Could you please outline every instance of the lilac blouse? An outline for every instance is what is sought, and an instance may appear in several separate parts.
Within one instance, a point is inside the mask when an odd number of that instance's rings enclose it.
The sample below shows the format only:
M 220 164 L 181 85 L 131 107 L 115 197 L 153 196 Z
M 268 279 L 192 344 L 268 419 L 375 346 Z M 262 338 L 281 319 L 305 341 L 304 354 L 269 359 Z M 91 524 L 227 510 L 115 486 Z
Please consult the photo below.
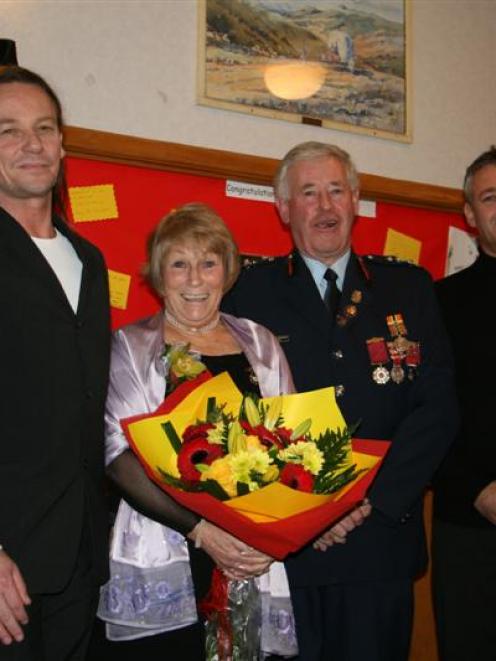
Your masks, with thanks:
M 132 509 L 125 500 L 121 500 L 114 526 L 110 550 L 111 578 L 101 590 L 98 616 L 107 622 L 107 637 L 113 640 L 133 639 L 186 626 L 196 621 L 197 617 L 186 542 L 179 533 L 148 518 Z M 106 466 L 129 448 L 120 424 L 121 419 L 156 410 L 165 397 L 166 370 L 161 357 L 164 349 L 163 315 L 159 313 L 115 331 L 113 338 L 109 390 L 106 408 Z M 241 347 L 257 378 L 261 395 L 265 397 L 294 392 L 294 386 L 288 364 L 277 340 L 266 328 L 246 319 L 239 319 L 227 314 L 221 314 L 222 320 Z M 284 567 L 281 563 L 273 563 L 269 572 L 259 579 L 262 596 L 262 651 L 288 657 L 297 653 L 294 622 Z

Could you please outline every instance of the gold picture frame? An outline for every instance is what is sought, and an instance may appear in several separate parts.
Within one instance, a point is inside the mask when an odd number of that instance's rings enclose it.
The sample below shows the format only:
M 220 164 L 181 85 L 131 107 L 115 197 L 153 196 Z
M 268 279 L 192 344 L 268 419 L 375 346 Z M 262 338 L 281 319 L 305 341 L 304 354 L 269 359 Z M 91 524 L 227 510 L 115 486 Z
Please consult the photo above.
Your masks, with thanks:
M 411 92 L 410 88 L 411 0 L 361 0 L 358 5 L 352 0 L 228 0 L 198 0 L 198 103 L 202 105 L 358 133 L 405 142 L 411 142 Z

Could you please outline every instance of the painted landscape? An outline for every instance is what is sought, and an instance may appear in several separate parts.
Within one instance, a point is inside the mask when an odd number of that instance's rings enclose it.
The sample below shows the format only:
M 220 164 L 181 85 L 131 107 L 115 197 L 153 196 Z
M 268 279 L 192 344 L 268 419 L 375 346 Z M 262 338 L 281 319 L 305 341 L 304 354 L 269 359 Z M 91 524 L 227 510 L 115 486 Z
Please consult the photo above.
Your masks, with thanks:
M 337 123 L 350 130 L 356 129 L 379 134 L 384 132 L 400 139 L 407 133 L 406 105 L 405 9 L 403 0 L 206 0 L 206 24 L 204 50 L 200 55 L 204 60 L 203 101 L 248 112 L 259 112 L 273 116 L 284 113 L 287 119 L 314 118 L 330 125 Z M 318 91 L 305 98 L 282 98 L 268 91 L 269 75 L 296 77 L 305 66 Z

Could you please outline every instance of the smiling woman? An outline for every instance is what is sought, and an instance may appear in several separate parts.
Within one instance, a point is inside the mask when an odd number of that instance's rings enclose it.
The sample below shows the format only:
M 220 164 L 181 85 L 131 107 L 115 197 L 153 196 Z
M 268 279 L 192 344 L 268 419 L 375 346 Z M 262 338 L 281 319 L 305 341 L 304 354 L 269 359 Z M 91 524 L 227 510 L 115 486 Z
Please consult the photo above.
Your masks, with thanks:
M 213 375 L 227 371 L 241 392 L 254 392 L 265 397 L 291 392 L 294 388 L 287 362 L 276 338 L 264 328 L 246 319 L 240 319 L 218 312 L 222 295 L 232 286 L 239 272 L 238 251 L 230 232 L 214 211 L 202 204 L 190 204 L 173 211 L 160 221 L 148 242 L 148 261 L 144 273 L 164 303 L 164 312 L 117 330 L 113 342 L 109 393 L 106 412 L 106 460 L 108 473 L 126 499 L 121 500 L 115 523 L 110 558 L 111 578 L 102 591 L 98 615 L 105 621 L 108 640 L 95 634 L 89 658 L 135 659 L 136 652 L 167 651 L 171 658 L 198 661 L 204 657 L 203 628 L 197 622 L 195 600 L 204 597 L 214 567 L 218 567 L 229 579 L 246 579 L 269 572 L 266 578 L 270 583 L 272 559 L 183 507 L 153 484 L 129 447 L 120 424 L 122 419 L 156 411 L 173 381 L 170 372 L 170 344 L 201 360 Z M 263 639 L 268 648 L 285 653 L 295 645 L 294 625 L 279 630 L 279 619 L 268 608 Z M 277 603 L 291 613 L 289 594 L 282 601 L 278 591 Z M 253 611 L 254 622 L 259 614 Z
M 240 353 L 240 348 L 220 321 L 219 308 L 222 296 L 235 280 L 239 272 L 237 249 L 230 233 L 220 218 L 206 206 L 199 204 L 189 204 L 178 210 L 174 210 L 160 222 L 150 241 L 149 250 L 149 263 L 146 269 L 151 284 L 164 301 L 165 309 L 165 329 L 169 342 L 191 342 L 193 336 L 195 347 L 204 352 L 215 355 L 221 347 L 221 352 Z

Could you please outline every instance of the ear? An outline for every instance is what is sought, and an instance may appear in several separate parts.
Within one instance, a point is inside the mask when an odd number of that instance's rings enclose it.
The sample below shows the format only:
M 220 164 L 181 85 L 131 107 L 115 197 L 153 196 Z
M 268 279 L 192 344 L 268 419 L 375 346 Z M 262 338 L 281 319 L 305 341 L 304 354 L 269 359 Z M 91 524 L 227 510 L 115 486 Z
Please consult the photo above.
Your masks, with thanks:
M 284 225 L 290 225 L 289 213 L 289 205 L 288 201 L 283 199 L 277 198 L 275 203 L 280 217 Z
M 469 226 L 475 228 L 477 227 L 475 219 L 475 215 L 471 206 L 469 202 L 465 202 L 464 207 L 464 214 L 467 222 Z
M 59 137 L 60 153 L 60 157 L 61 159 L 65 157 L 66 155 L 65 148 L 64 150 L 63 143 L 63 137 L 62 132 L 60 132 Z
M 357 216 L 359 212 L 359 208 L 360 192 L 358 188 L 353 191 L 352 192 L 352 199 L 354 212 L 355 216 Z

